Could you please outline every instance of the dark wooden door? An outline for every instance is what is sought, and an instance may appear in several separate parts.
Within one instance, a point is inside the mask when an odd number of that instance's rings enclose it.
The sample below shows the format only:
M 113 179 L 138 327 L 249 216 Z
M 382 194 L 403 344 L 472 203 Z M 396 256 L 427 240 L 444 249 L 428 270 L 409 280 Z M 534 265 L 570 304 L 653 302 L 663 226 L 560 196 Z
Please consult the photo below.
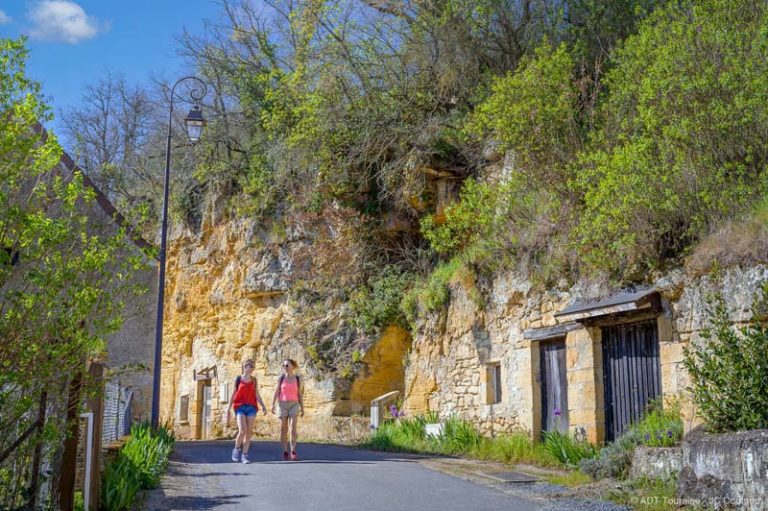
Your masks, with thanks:
M 602 340 L 604 395 L 606 427 L 606 441 L 612 441 L 621 436 L 631 424 L 641 419 L 649 402 L 661 394 L 659 348 L 657 320 L 652 320 L 612 326 L 602 328 Z
M 542 431 L 550 431 L 557 430 L 568 433 L 568 411 L 565 338 L 551 341 L 543 341 L 540 345 L 542 416 Z

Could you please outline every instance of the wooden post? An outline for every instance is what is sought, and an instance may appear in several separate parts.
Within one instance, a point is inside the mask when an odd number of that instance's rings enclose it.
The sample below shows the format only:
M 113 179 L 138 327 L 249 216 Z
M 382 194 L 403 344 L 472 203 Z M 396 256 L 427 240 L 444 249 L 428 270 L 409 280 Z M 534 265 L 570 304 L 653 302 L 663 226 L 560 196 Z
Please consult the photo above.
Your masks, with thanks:
M 36 509 L 38 493 L 39 476 L 42 454 L 42 437 L 39 437 L 34 448 L 32 468 L 30 488 L 29 489 L 29 499 L 28 503 L 29 509 Z M 36 426 L 38 435 L 41 434 L 45 424 L 47 400 L 47 392 L 43 391 L 41 395 Z
M 79 427 L 79 409 L 82 384 L 82 372 L 78 371 L 73 378 L 69 387 L 67 408 L 66 425 L 67 432 L 64 445 L 58 491 L 59 495 L 59 506 L 62 511 L 72 511 L 74 504 L 74 491 L 76 474 Z
M 105 385 L 104 376 L 104 364 L 100 362 L 94 362 L 90 364 L 89 373 L 92 383 L 94 391 L 91 398 L 86 401 L 86 406 L 88 411 L 93 412 L 93 435 L 91 465 L 91 482 L 85 481 L 85 484 L 90 484 L 90 510 L 97 511 L 100 498 L 100 492 L 101 470 L 100 464 L 101 460 L 102 436 L 104 405 L 104 389 Z

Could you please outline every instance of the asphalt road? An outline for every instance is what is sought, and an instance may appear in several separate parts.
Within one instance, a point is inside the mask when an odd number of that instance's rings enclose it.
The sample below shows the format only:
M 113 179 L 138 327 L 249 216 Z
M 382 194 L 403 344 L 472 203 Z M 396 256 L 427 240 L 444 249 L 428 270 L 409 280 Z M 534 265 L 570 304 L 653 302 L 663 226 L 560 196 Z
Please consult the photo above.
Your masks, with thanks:
M 230 461 L 232 441 L 178 442 L 167 474 L 159 491 L 146 502 L 146 509 L 198 510 L 371 511 L 426 510 L 496 511 L 539 511 L 541 505 L 428 468 L 415 457 L 358 450 L 331 445 L 307 444 L 299 446 L 300 461 L 282 462 L 279 444 L 272 442 L 254 442 L 251 447 L 251 465 L 245 465 Z

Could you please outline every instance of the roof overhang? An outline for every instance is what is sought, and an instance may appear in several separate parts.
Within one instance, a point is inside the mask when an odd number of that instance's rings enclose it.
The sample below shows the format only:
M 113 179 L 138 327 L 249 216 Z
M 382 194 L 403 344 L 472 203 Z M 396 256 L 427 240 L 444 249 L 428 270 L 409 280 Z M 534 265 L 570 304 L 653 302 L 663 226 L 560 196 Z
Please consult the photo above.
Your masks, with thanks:
M 585 322 L 591 319 L 623 313 L 642 312 L 662 312 L 660 294 L 655 288 L 645 288 L 647 289 L 623 291 L 602 299 L 590 300 L 580 300 L 554 315 L 561 321 Z
M 570 322 L 563 323 L 549 327 L 530 329 L 523 331 L 523 338 L 527 340 L 540 341 L 548 340 L 563 337 L 570 331 L 583 328 L 583 326 L 577 322 L 569 321 Z

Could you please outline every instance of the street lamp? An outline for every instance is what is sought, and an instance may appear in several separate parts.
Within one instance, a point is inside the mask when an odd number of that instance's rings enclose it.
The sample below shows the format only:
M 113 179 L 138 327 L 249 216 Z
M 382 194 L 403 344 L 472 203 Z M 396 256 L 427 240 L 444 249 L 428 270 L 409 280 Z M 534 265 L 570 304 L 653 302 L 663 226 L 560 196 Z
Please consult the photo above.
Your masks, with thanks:
M 190 143 L 195 144 L 200 138 L 206 122 L 203 117 L 200 102 L 207 92 L 207 84 L 199 78 L 194 76 L 188 76 L 178 80 L 171 89 L 164 180 L 164 192 L 161 237 L 161 246 L 159 256 L 159 274 L 157 308 L 156 332 L 153 377 L 153 388 L 151 418 L 151 423 L 154 428 L 159 427 L 159 407 L 162 354 L 162 343 L 164 304 L 165 270 L 167 225 L 170 172 L 172 125 L 173 119 L 173 108 L 176 88 L 180 83 L 190 80 L 196 83 L 189 91 L 189 96 L 193 106 L 184 121 Z

